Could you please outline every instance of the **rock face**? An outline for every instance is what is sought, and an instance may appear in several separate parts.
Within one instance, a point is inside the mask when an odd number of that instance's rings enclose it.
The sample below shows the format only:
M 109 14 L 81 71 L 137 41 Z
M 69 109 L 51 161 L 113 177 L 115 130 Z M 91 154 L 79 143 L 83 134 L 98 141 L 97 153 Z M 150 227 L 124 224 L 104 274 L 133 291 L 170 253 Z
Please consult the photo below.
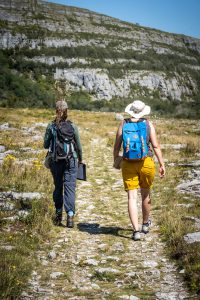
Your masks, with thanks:
M 110 100 L 113 96 L 124 97 L 128 97 L 130 90 L 130 82 L 126 79 L 117 79 L 114 81 L 110 80 L 107 73 L 102 71 L 101 69 L 63 69 L 65 70 L 60 69 L 56 69 L 55 79 L 59 80 L 60 79 L 64 79 L 68 81 L 72 85 L 72 89 L 77 90 L 81 90 L 79 89 L 86 90 L 92 93 L 92 92 L 96 93 L 97 99 L 105 99 Z
M 166 75 L 162 72 L 158 73 L 149 72 L 145 71 L 134 71 L 124 75 L 123 78 L 110 79 L 106 70 L 96 69 L 57 69 L 53 77 L 57 80 L 65 80 L 70 83 L 73 90 L 86 90 L 90 93 L 95 93 L 98 99 L 105 99 L 109 100 L 115 97 L 128 97 L 131 92 L 131 86 L 135 85 L 142 88 L 147 88 L 151 92 L 156 90 L 160 92 L 161 96 L 165 98 L 171 97 L 172 99 L 181 100 L 182 95 L 192 95 L 191 90 L 186 86 L 182 85 L 182 78 L 177 75 L 169 79 L 165 79 Z M 188 81 L 195 86 L 192 80 L 192 78 L 188 77 Z M 140 94 L 140 91 L 137 92 Z
M 7 2 L 2 0 L 0 4 L 0 19 L 1 23 L 0 38 L 0 49 L 13 49 L 15 56 L 20 50 L 20 56 L 23 52 L 23 60 L 27 63 L 43 64 L 54 79 L 59 80 L 64 80 L 68 89 L 74 92 L 79 91 L 85 91 L 90 94 L 93 99 L 105 99 L 147 96 L 153 99 L 154 97 L 179 101 L 185 100 L 189 101 L 200 92 L 197 74 L 200 68 L 199 62 L 200 40 L 186 36 L 167 33 L 143 27 L 82 9 L 38 1 L 23 1 L 15 0 Z

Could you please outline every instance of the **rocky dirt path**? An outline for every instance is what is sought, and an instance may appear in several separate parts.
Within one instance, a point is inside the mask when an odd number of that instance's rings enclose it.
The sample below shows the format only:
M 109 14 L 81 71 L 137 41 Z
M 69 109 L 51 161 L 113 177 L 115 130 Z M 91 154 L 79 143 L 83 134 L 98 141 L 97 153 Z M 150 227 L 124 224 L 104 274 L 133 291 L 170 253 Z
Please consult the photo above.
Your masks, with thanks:
M 164 300 L 189 299 L 197 299 L 188 294 L 178 271 L 175 266 L 165 255 L 165 245 L 161 240 L 156 222 L 156 210 L 152 212 L 153 227 L 150 233 L 143 236 L 141 241 L 135 242 L 131 239 L 132 230 L 128 216 L 126 195 L 122 186 L 121 174 L 112 168 L 112 162 L 111 151 L 107 151 L 106 140 L 97 136 L 88 143 L 89 155 L 87 159 L 88 171 L 88 182 L 78 182 L 77 195 L 77 211 L 75 228 L 71 229 L 64 227 L 55 228 L 56 238 L 47 245 L 48 251 L 38 251 L 38 266 L 34 271 L 27 287 L 20 299 L 39 299 L 43 300 L 64 299 L 133 299 L 160 299 Z

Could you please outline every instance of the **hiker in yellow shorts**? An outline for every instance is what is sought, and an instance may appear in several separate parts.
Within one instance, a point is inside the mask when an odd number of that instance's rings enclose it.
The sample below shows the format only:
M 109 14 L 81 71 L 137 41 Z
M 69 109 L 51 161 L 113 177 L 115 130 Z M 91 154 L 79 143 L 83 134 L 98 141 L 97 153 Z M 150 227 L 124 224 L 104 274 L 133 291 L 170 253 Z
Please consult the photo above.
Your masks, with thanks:
M 149 218 L 151 204 L 150 195 L 150 189 L 152 186 L 155 174 L 155 167 L 153 159 L 153 153 L 150 146 L 151 145 L 159 163 L 159 175 L 162 179 L 165 175 L 165 167 L 160 147 L 157 138 L 155 128 L 151 122 L 143 117 L 150 114 L 150 107 L 146 105 L 140 100 L 136 100 L 125 108 L 125 112 L 129 114 L 132 118 L 124 119 L 120 124 L 116 136 L 113 154 L 114 158 L 114 164 L 119 157 L 119 153 L 122 143 L 123 145 L 123 158 L 121 166 L 124 186 L 128 196 L 128 210 L 131 222 L 133 226 L 133 240 L 141 240 L 138 222 L 137 199 L 137 189 L 140 188 L 142 200 L 142 212 L 143 216 L 142 233 L 148 233 L 151 222 Z

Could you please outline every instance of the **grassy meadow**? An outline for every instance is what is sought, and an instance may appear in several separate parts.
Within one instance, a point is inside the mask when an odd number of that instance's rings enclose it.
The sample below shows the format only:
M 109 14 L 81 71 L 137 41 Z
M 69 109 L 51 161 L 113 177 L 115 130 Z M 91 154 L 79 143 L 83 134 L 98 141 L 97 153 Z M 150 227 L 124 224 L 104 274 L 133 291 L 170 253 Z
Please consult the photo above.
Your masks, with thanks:
M 43 137 L 45 130 L 45 124 L 54 118 L 54 111 L 45 109 L 10 109 L 0 108 L 0 124 L 9 123 L 8 129 L 1 130 L 0 145 L 5 146 L 5 151 L 13 150 L 4 157 L 0 169 L 0 192 L 12 191 L 17 192 L 41 192 L 44 198 L 32 200 L 27 206 L 20 201 L 16 201 L 14 210 L 0 210 L 1 233 L 0 242 L 0 254 L 1 258 L 0 269 L 0 289 L 1 299 L 18 299 L 25 288 L 33 270 L 39 263 L 35 253 L 48 248 L 52 241 L 56 239 L 59 228 L 53 226 L 52 219 L 54 211 L 51 194 L 53 189 L 51 174 L 42 164 L 47 150 L 43 150 Z M 167 255 L 176 261 L 179 270 L 184 270 L 182 275 L 191 291 L 200 293 L 200 247 L 200 243 L 187 244 L 183 238 L 185 234 L 198 231 L 194 222 L 188 217 L 198 217 L 200 213 L 200 205 L 199 198 L 192 194 L 178 192 L 176 186 L 183 180 L 187 180 L 190 168 L 178 165 L 180 163 L 186 163 L 199 159 L 200 139 L 200 123 L 195 120 L 181 119 L 165 119 L 152 116 L 151 120 L 155 124 L 160 144 L 182 144 L 186 146 L 178 150 L 166 146 L 163 150 L 167 171 L 166 178 L 161 181 L 157 175 L 152 192 L 152 209 L 159 227 L 160 236 L 165 242 Z M 84 160 L 88 167 L 88 180 L 92 185 L 91 194 L 87 197 L 97 197 L 99 192 L 99 186 L 94 179 L 94 173 L 100 184 L 102 174 L 108 175 L 107 184 L 112 186 L 114 178 L 108 173 L 107 163 L 101 161 L 101 157 L 95 156 L 95 163 L 91 163 L 93 152 L 91 141 L 96 143 L 103 141 L 108 160 L 108 164 L 112 164 L 112 153 L 115 134 L 119 121 L 115 120 L 115 114 L 111 113 L 79 111 L 69 111 L 69 119 L 75 122 L 79 127 L 83 148 Z M 8 219 L 22 209 L 26 210 L 30 213 L 15 220 Z M 114 216 L 111 203 L 108 208 L 109 212 L 116 218 L 116 222 L 124 223 L 123 217 Z M 118 194 L 113 188 L 106 196 L 113 200 Z M 99 207 L 100 212 L 104 203 L 100 202 Z M 119 178 L 121 178 L 120 173 L 116 173 Z M 9 250 L 4 246 L 10 246 Z M 188 207 L 188 203 L 193 204 Z

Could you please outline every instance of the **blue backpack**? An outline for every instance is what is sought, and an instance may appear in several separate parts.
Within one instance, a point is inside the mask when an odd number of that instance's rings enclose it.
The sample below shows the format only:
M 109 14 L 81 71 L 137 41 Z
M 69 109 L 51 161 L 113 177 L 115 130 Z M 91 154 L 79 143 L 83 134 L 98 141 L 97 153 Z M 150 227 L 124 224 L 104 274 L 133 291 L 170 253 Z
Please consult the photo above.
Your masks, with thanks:
M 122 131 L 123 147 L 123 157 L 129 160 L 141 160 L 148 156 L 149 150 L 148 141 L 149 143 L 149 126 L 147 122 L 147 120 L 143 119 L 138 122 L 130 122 L 129 120 L 125 120 Z

